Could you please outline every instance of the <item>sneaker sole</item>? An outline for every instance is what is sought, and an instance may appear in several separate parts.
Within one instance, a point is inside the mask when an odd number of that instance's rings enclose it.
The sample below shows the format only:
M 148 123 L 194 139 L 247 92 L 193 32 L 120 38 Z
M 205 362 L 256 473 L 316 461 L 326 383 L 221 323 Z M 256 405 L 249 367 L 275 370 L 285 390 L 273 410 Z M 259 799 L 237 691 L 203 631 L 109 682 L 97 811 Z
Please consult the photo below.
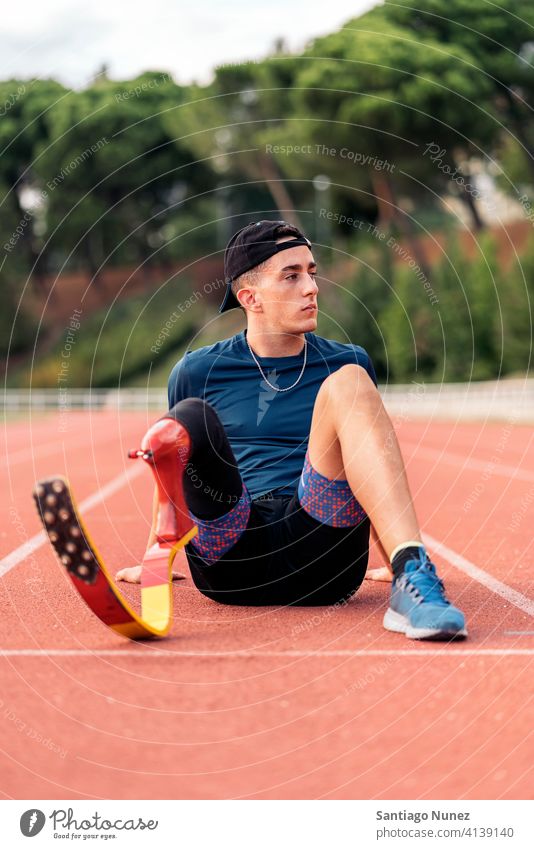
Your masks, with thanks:
M 403 633 L 407 637 L 413 639 L 447 640 L 456 639 L 463 639 L 468 636 L 466 627 L 460 630 L 449 630 L 426 628 L 418 628 L 411 626 L 407 617 L 389 608 L 384 615 L 383 624 L 384 628 L 390 631 L 398 633 Z

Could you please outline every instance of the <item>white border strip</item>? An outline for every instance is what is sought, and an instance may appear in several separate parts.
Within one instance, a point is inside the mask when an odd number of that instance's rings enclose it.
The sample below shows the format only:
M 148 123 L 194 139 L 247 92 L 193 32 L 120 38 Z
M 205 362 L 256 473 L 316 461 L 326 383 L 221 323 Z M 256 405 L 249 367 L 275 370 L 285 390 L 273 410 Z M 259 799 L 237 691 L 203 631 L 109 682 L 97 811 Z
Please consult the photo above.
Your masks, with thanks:
M 431 548 L 451 564 L 487 588 L 527 614 L 534 618 L 534 601 L 495 578 L 468 560 L 429 535 L 424 532 L 423 539 L 426 545 Z
M 25 657 L 35 658 L 52 657 L 131 657 L 148 659 L 157 658 L 194 658 L 219 659 L 306 658 L 304 659 L 343 657 L 406 657 L 431 656 L 435 657 L 462 656 L 466 657 L 479 656 L 534 656 L 534 649 L 478 648 L 453 648 L 445 644 L 441 649 L 435 648 L 394 649 L 316 650 L 308 651 L 304 650 L 268 651 L 241 650 L 222 652 L 183 650 L 167 650 L 143 648 L 135 649 L 10 649 L 0 650 L 0 658 Z
M 120 489 L 128 482 L 139 475 L 144 467 L 138 464 L 117 476 L 79 504 L 80 513 L 87 512 Z M 0 561 L 0 577 L 6 574 L 13 568 L 39 548 L 49 539 L 44 531 L 40 531 Z

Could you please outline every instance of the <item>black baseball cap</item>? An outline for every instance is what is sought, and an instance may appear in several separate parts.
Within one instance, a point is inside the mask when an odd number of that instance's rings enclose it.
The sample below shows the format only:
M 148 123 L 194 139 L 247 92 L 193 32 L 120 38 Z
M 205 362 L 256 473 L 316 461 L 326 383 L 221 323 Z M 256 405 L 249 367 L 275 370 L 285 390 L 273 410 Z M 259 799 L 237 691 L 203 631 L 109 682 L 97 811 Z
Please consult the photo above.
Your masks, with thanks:
M 264 220 L 248 224 L 235 233 L 229 241 L 226 247 L 224 257 L 224 273 L 226 285 L 225 296 L 219 309 L 219 313 L 241 306 L 231 290 L 231 284 L 236 278 L 260 264 L 280 251 L 302 245 L 311 248 L 311 243 L 301 232 L 298 228 L 282 220 Z M 277 244 L 277 240 L 286 236 L 294 236 L 290 240 Z

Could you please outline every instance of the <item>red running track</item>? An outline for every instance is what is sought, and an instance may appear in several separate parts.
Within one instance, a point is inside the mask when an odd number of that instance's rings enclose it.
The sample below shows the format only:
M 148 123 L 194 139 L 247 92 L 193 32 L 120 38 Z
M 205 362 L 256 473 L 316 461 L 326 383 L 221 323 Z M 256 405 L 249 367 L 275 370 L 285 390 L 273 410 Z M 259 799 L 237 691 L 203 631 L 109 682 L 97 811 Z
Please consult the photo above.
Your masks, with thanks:
M 534 651 L 532 584 L 532 527 L 534 519 L 534 457 L 531 428 L 510 423 L 490 424 L 396 421 L 417 508 L 436 560 L 450 596 L 466 610 L 470 639 L 454 646 L 417 643 L 384 631 L 381 622 L 390 588 L 368 581 L 344 608 L 236 608 L 220 606 L 202 597 L 188 580 L 175 585 L 175 620 L 170 639 L 136 645 L 113 634 L 86 610 L 49 547 L 38 536 L 40 527 L 30 495 L 34 479 L 57 472 L 68 474 L 80 502 L 116 480 L 116 489 L 84 513 L 91 532 L 113 570 L 140 560 L 148 531 L 152 486 L 149 469 L 141 465 L 132 478 L 119 477 L 134 467 L 125 459 L 128 448 L 136 447 L 150 420 L 145 414 L 72 413 L 62 420 L 53 415 L 7 425 L 4 434 L 4 482 L 1 533 L 1 667 L 0 726 L 1 790 L 5 798 L 56 799 L 77 798 L 467 798 L 529 798 L 532 785 L 532 662 Z M 128 585 L 125 591 L 135 604 L 139 589 Z

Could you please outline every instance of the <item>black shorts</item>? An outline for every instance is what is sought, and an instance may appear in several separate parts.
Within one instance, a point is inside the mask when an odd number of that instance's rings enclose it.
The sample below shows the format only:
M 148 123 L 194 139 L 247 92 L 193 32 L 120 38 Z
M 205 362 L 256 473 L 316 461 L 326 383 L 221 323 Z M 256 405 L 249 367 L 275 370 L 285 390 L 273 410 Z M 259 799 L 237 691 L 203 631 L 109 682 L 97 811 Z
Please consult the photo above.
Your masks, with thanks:
M 370 523 L 367 517 L 354 527 L 335 527 L 321 523 L 303 510 L 296 490 L 293 495 L 253 499 L 247 525 L 237 542 L 211 565 L 196 552 L 192 543 L 188 543 L 185 549 L 193 580 L 199 591 L 212 600 L 222 603 L 236 605 L 330 605 L 344 602 L 357 591 L 364 578 L 368 561 Z

